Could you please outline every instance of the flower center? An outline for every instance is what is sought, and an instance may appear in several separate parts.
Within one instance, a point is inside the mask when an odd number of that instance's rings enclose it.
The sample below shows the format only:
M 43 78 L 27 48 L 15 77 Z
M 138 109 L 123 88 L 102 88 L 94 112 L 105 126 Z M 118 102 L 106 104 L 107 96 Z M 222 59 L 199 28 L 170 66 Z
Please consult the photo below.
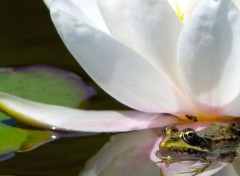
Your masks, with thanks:
M 240 119 L 235 117 L 227 116 L 223 116 L 207 114 L 198 114 L 194 115 L 190 114 L 180 114 L 176 116 L 184 123 L 201 122 L 211 122 L 215 121 L 220 122 L 233 122 L 240 121 Z

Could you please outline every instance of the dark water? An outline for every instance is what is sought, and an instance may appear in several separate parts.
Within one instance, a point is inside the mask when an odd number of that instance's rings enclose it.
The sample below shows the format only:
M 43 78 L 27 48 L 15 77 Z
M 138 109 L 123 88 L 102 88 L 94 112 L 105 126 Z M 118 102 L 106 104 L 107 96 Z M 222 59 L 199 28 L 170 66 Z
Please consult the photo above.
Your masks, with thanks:
M 48 11 L 44 4 L 41 0 L 0 0 L 0 67 L 18 66 L 22 66 L 34 64 L 45 64 L 60 67 L 74 72 L 78 74 L 83 78 L 85 82 L 93 87 L 97 90 L 97 95 L 92 99 L 88 108 L 93 109 L 127 109 L 114 100 L 97 87 L 81 68 L 66 49 L 55 30 L 50 19 Z M 75 176 L 79 173 L 87 159 L 94 155 L 109 138 L 109 135 L 105 134 L 89 137 L 67 138 L 63 138 L 40 147 L 32 151 L 23 153 L 17 153 L 15 157 L 9 160 L 0 162 L 0 175 L 45 176 Z
M 94 136 L 85 138 L 81 137 L 77 138 L 66 138 L 47 144 L 29 152 L 17 153 L 15 157 L 11 159 L 0 162 L 0 175 L 6 175 L 31 176 L 75 176 L 79 174 L 86 160 L 94 154 L 104 143 L 108 139 L 108 135 L 101 135 L 99 136 Z

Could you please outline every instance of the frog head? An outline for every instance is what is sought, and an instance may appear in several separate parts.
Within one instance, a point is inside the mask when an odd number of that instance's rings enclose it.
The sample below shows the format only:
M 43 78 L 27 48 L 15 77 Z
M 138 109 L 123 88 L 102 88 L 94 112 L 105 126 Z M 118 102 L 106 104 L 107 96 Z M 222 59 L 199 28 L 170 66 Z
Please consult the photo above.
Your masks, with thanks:
M 206 154 L 210 151 L 211 143 L 209 139 L 203 138 L 197 135 L 197 132 L 190 128 L 187 128 L 181 131 L 180 131 L 175 127 L 167 127 L 163 132 L 163 138 L 159 146 L 160 151 L 164 153 L 179 152 L 183 153 L 199 155 L 200 154 Z

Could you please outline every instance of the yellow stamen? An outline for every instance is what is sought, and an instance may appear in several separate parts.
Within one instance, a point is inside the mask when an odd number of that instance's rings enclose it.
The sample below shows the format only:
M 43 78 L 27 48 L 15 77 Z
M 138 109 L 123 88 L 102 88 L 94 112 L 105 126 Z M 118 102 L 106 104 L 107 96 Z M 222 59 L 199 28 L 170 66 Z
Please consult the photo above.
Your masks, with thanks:
M 178 17 L 183 24 L 185 20 L 184 13 L 185 12 L 181 11 L 181 9 L 178 3 L 177 2 L 176 0 L 175 3 L 175 11 Z
M 195 7 L 197 4 L 199 0 L 168 0 L 169 3 L 172 8 L 175 12 L 181 22 L 184 23 L 188 17 L 192 12 L 192 11 Z M 231 0 L 236 6 L 240 9 L 240 0 Z
M 185 23 L 188 17 L 192 12 L 196 6 L 198 4 L 199 0 L 168 0 L 169 3 L 172 8 L 175 12 L 182 23 Z
M 181 2 L 180 4 L 179 0 L 168 0 L 169 3 L 175 12 L 181 22 L 184 23 L 185 19 L 185 16 L 184 11 L 181 7 Z

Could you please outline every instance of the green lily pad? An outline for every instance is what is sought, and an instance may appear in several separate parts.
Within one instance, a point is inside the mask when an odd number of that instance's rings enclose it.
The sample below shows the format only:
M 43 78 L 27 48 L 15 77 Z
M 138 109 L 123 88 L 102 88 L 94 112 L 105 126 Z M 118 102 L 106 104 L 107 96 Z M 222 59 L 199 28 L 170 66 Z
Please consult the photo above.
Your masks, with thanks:
M 31 66 L 27 67 L 11 68 L 0 69 L 0 91 L 15 95 L 24 98 L 39 102 L 51 104 L 60 105 L 71 107 L 78 107 L 80 102 L 81 102 L 93 94 L 93 89 L 84 84 L 81 78 L 71 72 L 66 71 L 58 68 L 47 66 Z
M 58 68 L 47 66 L 30 66 L 28 67 L 10 68 L 6 68 L 0 69 L 0 91 L 4 92 L 24 98 L 35 101 L 45 103 L 70 107 L 76 108 L 80 107 L 81 103 L 85 106 L 84 100 L 90 97 L 94 92 L 92 88 L 88 86 L 83 82 L 81 78 L 71 72 L 66 71 Z M 0 120 L 6 119 L 10 117 L 3 114 L 0 114 Z

